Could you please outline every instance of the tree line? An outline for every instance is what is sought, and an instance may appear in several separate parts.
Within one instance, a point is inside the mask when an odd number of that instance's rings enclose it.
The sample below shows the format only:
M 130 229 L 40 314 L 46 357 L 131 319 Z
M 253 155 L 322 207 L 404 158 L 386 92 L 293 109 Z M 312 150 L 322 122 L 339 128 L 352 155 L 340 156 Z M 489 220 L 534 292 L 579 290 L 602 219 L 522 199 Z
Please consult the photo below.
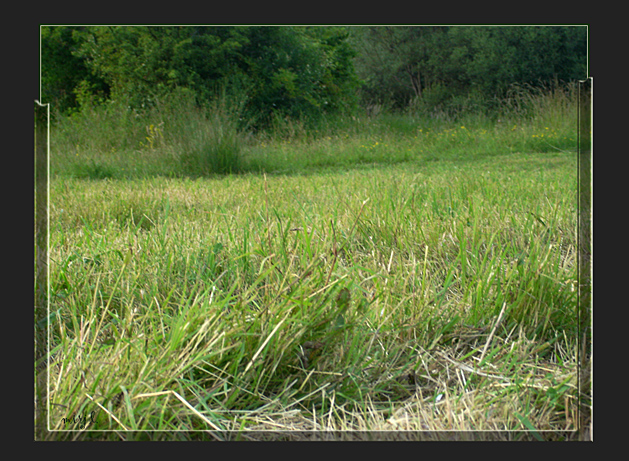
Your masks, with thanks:
M 167 95 L 182 89 L 193 93 L 199 104 L 209 101 L 221 91 L 245 97 L 245 111 L 262 123 L 274 115 L 314 119 L 326 114 L 351 113 L 362 108 L 378 105 L 394 110 L 474 107 L 486 111 L 507 95 L 514 84 L 536 86 L 587 78 L 587 28 L 583 26 L 327 26 L 47 26 L 41 28 L 42 98 L 64 113 L 80 110 L 87 105 L 122 100 L 136 111 L 151 106 Z

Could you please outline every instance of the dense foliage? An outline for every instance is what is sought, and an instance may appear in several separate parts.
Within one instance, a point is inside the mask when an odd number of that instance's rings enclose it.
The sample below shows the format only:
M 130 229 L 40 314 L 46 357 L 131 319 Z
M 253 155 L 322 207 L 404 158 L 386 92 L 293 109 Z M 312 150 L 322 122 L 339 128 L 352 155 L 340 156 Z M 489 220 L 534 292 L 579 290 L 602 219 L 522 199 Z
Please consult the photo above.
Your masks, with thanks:
M 440 106 L 459 105 L 463 102 L 487 104 L 505 98 L 513 83 L 537 86 L 550 83 L 574 81 L 587 78 L 587 29 L 583 27 L 371 27 L 359 28 L 353 40 L 357 49 L 357 72 L 364 81 L 363 90 L 366 100 L 372 103 L 384 103 L 403 108 L 410 103 L 421 104 L 434 108 Z
M 382 27 L 170 26 L 84 27 L 41 27 L 42 73 L 42 98 L 67 112 L 104 100 L 123 100 L 136 110 L 144 109 L 180 86 L 192 90 L 201 104 L 213 99 L 219 88 L 246 100 L 247 115 L 265 124 L 278 116 L 313 120 L 326 113 L 350 113 L 356 109 L 360 98 L 366 107 L 378 104 L 394 108 L 454 108 L 466 110 L 478 106 L 485 111 L 497 100 L 505 97 L 513 83 L 534 84 L 581 79 L 587 77 L 587 28 L 582 26 L 533 27 Z
M 221 89 L 241 97 L 246 96 L 248 113 L 264 121 L 273 113 L 295 117 L 314 118 L 326 111 L 350 111 L 357 102 L 356 89 L 358 82 L 353 66 L 354 53 L 347 40 L 348 34 L 346 28 L 330 27 L 115 27 L 42 27 L 42 67 L 44 99 L 55 101 L 63 109 L 84 105 L 98 99 L 125 99 L 136 111 L 146 108 L 178 87 L 184 87 L 194 91 L 199 102 L 207 102 Z

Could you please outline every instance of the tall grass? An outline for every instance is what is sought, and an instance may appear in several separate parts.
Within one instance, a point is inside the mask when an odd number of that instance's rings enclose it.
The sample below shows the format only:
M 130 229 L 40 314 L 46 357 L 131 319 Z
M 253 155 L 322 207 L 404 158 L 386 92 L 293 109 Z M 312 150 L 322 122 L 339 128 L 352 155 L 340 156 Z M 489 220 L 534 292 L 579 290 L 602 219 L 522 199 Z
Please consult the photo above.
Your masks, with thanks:
M 100 178 L 137 178 L 155 176 L 181 177 L 244 172 L 291 173 L 358 166 L 362 164 L 395 164 L 403 162 L 425 162 L 437 159 L 482 157 L 507 153 L 576 152 L 576 93 L 570 88 L 557 87 L 537 89 L 514 86 L 498 111 L 487 116 L 482 112 L 463 112 L 452 115 L 409 110 L 405 113 L 356 114 L 352 116 L 329 116 L 314 124 L 307 121 L 274 117 L 269 129 L 255 132 L 244 118 L 246 97 L 219 93 L 214 101 L 205 107 L 199 107 L 190 94 L 180 91 L 141 113 L 129 111 L 123 101 L 88 108 L 70 117 L 58 116 L 52 131 L 52 173 L 66 176 Z
M 68 117 L 57 115 L 53 128 L 52 145 L 52 173 L 66 176 L 97 178 L 127 178 L 131 177 L 201 175 L 236 173 L 241 170 L 241 158 L 244 141 L 243 124 L 240 120 L 243 103 L 241 98 L 218 93 L 215 100 L 203 107 L 197 106 L 194 96 L 185 90 L 180 90 L 158 102 L 154 106 L 143 111 L 129 110 L 125 101 L 106 102 L 98 106 L 86 108 L 82 111 Z
M 244 151 L 245 170 L 272 172 L 295 172 L 354 166 L 364 164 L 394 164 L 406 162 L 424 162 L 442 159 L 467 159 L 511 153 L 576 152 L 577 141 L 576 134 L 577 114 L 576 93 L 572 87 L 528 88 L 514 86 L 506 100 L 497 102 L 498 108 L 490 114 L 479 111 L 445 112 L 409 109 L 402 113 L 377 112 L 325 118 L 314 128 L 296 120 L 278 120 L 273 130 L 260 136 Z

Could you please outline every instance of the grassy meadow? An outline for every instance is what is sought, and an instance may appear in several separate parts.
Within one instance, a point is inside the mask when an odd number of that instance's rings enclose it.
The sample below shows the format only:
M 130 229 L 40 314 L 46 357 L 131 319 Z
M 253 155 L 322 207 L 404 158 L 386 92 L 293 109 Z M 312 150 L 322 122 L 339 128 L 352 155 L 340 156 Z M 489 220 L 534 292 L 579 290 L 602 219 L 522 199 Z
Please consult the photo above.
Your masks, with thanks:
M 570 94 L 552 93 L 531 96 L 526 111 L 516 104 L 501 117 L 452 117 L 386 114 L 325 120 L 316 126 L 278 118 L 270 130 L 256 132 L 238 124 L 237 112 L 220 105 L 205 113 L 184 104 L 135 115 L 118 108 L 96 109 L 56 122 L 52 131 L 50 202 L 50 307 L 49 426 L 56 439 L 254 439 L 276 433 L 288 438 L 324 437 L 333 430 L 348 438 L 359 431 L 451 431 L 505 431 L 503 438 L 548 439 L 578 428 L 579 406 L 585 402 L 577 387 L 576 248 L 577 205 L 576 104 Z

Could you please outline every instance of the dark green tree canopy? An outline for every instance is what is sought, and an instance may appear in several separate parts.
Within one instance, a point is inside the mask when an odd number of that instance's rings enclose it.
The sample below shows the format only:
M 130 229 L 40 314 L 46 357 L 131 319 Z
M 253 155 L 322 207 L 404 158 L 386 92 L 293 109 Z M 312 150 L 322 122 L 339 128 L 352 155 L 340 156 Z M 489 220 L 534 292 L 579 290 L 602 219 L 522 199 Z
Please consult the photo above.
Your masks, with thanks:
M 583 26 L 568 26 L 546 27 L 540 26 L 470 27 L 441 27 L 380 26 L 355 28 L 353 42 L 359 51 L 356 62 L 357 73 L 364 80 L 363 91 L 366 98 L 373 101 L 386 101 L 398 107 L 404 107 L 412 98 L 433 99 L 436 104 L 447 98 L 452 98 L 474 94 L 486 98 L 502 98 L 513 83 L 536 85 L 551 81 L 572 81 L 587 78 L 587 28 Z
M 355 110 L 361 96 L 364 103 L 383 102 L 402 109 L 414 101 L 433 106 L 472 96 L 485 100 L 504 97 L 512 83 L 536 85 L 547 81 L 570 81 L 587 77 L 587 28 L 583 26 L 461 27 L 445 26 L 307 27 L 247 26 L 120 26 L 70 27 L 42 27 L 42 97 L 66 111 L 99 101 L 123 99 L 138 111 L 180 87 L 192 91 L 200 104 L 212 100 L 219 88 L 245 97 L 248 114 L 262 121 L 275 114 L 292 117 L 316 118 L 327 113 L 346 113 Z
M 63 94 L 94 92 L 107 99 L 128 98 L 132 107 L 141 108 L 178 87 L 185 87 L 194 91 L 200 103 L 211 99 L 219 87 L 246 93 L 248 101 L 247 109 L 264 117 L 276 111 L 291 116 L 315 116 L 330 111 L 351 110 L 357 102 L 356 91 L 358 83 L 353 66 L 354 52 L 348 42 L 347 29 L 340 27 L 167 27 L 163 26 L 127 27 L 43 27 L 42 38 L 44 96 L 59 102 Z M 74 98 L 64 102 L 65 106 L 81 103 Z

